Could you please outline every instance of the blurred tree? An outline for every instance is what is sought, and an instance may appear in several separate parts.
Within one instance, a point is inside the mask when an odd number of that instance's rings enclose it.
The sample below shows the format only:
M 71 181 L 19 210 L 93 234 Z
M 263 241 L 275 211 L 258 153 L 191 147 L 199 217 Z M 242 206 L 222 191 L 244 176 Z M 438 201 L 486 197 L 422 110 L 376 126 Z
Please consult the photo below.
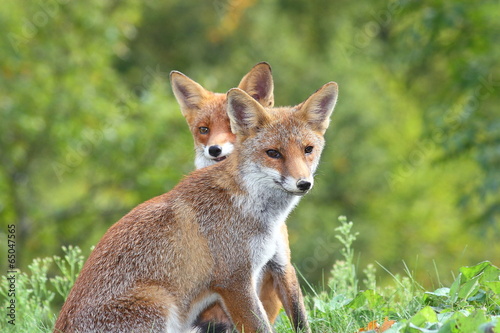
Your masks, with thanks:
M 439 155 L 432 160 L 446 164 L 450 167 L 462 165 L 464 159 L 473 159 L 478 167 L 475 179 L 470 183 L 458 181 L 452 191 L 459 191 L 458 202 L 463 214 L 462 221 L 464 229 L 492 242 L 500 237 L 500 112 L 498 106 L 500 99 L 498 92 L 500 85 L 500 23 L 497 19 L 500 9 L 496 1 L 482 1 L 478 4 L 465 1 L 433 1 L 429 2 L 409 2 L 404 11 L 405 20 L 395 20 L 384 48 L 386 68 L 403 82 L 405 87 L 418 102 L 424 126 L 421 137 L 426 144 L 439 150 Z
M 35 255 L 46 255 L 59 251 L 62 244 L 80 244 L 88 249 L 114 221 L 139 202 L 160 193 L 177 182 L 183 171 L 182 167 L 168 175 L 169 168 L 189 162 L 188 156 L 183 159 L 182 150 L 173 150 L 170 156 L 164 151 L 176 143 L 167 141 L 165 137 L 178 135 L 175 126 L 166 131 L 162 124 L 171 121 L 178 124 L 184 122 L 179 111 L 165 111 L 167 107 L 177 109 L 174 100 L 152 96 L 154 87 L 164 95 L 168 87 L 163 83 L 167 75 L 162 68 L 153 66 L 144 68 L 142 80 L 137 84 L 153 91 L 140 99 L 124 85 L 112 66 L 115 58 L 127 52 L 127 40 L 139 18 L 138 3 L 134 1 L 120 2 L 42 2 L 35 6 L 26 1 L 9 2 L 1 15 L 0 23 L 5 38 L 1 39 L 3 53 L 0 63 L 2 74 L 0 93 L 1 122 L 0 217 L 3 225 L 15 223 L 17 232 L 18 264 L 21 268 Z M 179 148 L 191 147 L 180 144 Z

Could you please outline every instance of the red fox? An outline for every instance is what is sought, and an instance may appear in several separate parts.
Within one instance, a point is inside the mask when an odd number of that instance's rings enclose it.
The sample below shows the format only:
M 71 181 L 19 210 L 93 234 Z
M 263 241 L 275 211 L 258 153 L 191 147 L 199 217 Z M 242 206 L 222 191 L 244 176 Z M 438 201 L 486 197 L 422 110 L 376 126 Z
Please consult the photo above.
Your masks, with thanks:
M 170 78 L 174 94 L 181 107 L 182 112 L 186 119 L 193 136 L 196 152 L 195 167 L 201 168 L 223 160 L 232 152 L 236 136 L 231 132 L 229 119 L 226 110 L 226 94 L 219 94 L 207 91 L 203 87 L 180 72 L 171 71 Z M 255 65 L 241 80 L 238 87 L 246 92 L 264 106 L 273 106 L 274 102 L 273 90 L 274 88 L 272 74 L 270 65 L 264 61 Z M 232 332 L 231 321 L 224 312 L 221 305 L 217 302 L 201 313 L 195 325 L 200 329 L 196 332 L 205 333 L 210 327 L 210 332 Z M 271 323 L 275 321 L 281 308 L 281 304 L 270 272 L 263 272 L 262 281 L 259 292 L 259 297 Z M 288 243 L 288 233 L 285 223 L 282 228 L 283 239 Z
M 195 164 L 196 168 L 206 167 L 224 159 L 233 151 L 235 136 L 230 130 L 229 121 L 226 110 L 226 94 L 210 92 L 180 72 L 172 71 L 170 77 L 173 91 L 176 98 L 181 107 L 181 111 L 187 121 L 195 142 Z M 253 67 L 241 80 L 238 87 L 246 92 L 265 107 L 270 107 L 274 106 L 273 85 L 273 80 L 269 64 L 262 62 Z
M 265 108 L 242 90 L 234 88 L 227 93 L 227 110 L 232 131 L 236 135 L 235 150 L 223 162 L 194 171 L 169 192 L 140 204 L 111 227 L 99 242 L 84 265 L 57 319 L 54 332 L 187 332 L 201 311 L 214 302 L 220 301 L 238 332 L 273 332 L 257 293 L 263 268 L 269 270 L 273 276 L 281 300 L 295 331 L 310 332 L 302 297 L 287 245 L 283 241 L 280 231 L 289 213 L 313 186 L 313 179 L 324 144 L 324 135 L 337 99 L 337 84 L 329 82 L 296 107 Z

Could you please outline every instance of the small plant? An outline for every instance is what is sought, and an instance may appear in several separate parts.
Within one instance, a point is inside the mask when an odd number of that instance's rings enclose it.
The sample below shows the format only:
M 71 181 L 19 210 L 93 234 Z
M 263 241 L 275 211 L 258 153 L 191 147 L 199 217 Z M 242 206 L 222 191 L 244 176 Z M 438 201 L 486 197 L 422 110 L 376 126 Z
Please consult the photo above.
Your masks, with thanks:
M 71 246 L 67 248 L 63 246 L 64 258 L 55 256 L 51 258 L 35 259 L 28 267 L 28 272 L 18 272 L 15 277 L 15 298 L 9 297 L 9 282 L 6 276 L 3 276 L 0 284 L 0 294 L 6 298 L 2 298 L 1 305 L 5 310 L 8 306 L 12 298 L 15 302 L 15 321 L 10 324 L 5 316 L 0 322 L 0 332 L 52 332 L 53 325 L 56 317 L 54 310 L 54 301 L 59 297 L 59 301 L 64 300 L 69 292 L 80 270 L 83 265 L 84 259 L 79 248 Z M 49 278 L 49 271 L 54 261 L 62 275 Z
M 63 276 L 56 276 L 50 280 L 54 286 L 57 292 L 62 296 L 63 300 L 65 300 L 69 293 L 83 265 L 84 258 L 81 254 L 81 250 L 77 247 L 70 246 L 67 248 L 63 246 L 62 249 L 65 254 L 63 258 L 57 257 L 59 256 L 54 256 L 53 259 Z
M 358 233 L 353 233 L 352 230 L 353 222 L 348 222 L 345 216 L 339 217 L 340 226 L 334 230 L 338 232 L 335 237 L 338 239 L 343 246 L 340 251 L 340 252 L 344 259 L 336 262 L 331 271 L 331 277 L 328 283 L 328 285 L 332 291 L 341 291 L 344 296 L 352 298 L 358 293 L 358 280 L 356 274 L 356 268 L 354 262 L 354 251 L 352 245 L 355 240 L 356 240 Z

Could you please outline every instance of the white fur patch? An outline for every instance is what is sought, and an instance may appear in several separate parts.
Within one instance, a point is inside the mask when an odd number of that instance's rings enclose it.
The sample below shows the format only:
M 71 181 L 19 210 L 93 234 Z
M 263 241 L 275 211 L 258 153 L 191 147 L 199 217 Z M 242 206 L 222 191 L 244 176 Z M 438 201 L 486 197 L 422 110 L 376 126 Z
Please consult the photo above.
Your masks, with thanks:
M 292 194 L 290 191 L 286 191 L 281 184 L 281 175 L 277 170 L 270 168 L 265 168 L 251 162 L 242 173 L 243 182 L 249 194 L 248 213 L 259 218 L 267 224 L 280 224 L 284 222 L 291 210 L 298 204 L 300 197 Z
M 196 328 L 194 327 L 192 328 L 188 331 L 185 333 L 207 333 L 205 332 L 201 332 L 203 331 L 199 328 Z
M 205 146 L 204 149 L 204 155 L 207 159 L 214 160 L 221 157 L 225 157 L 232 153 L 234 149 L 234 145 L 233 144 L 229 142 L 225 142 L 224 144 L 220 145 L 221 149 L 222 150 L 220 155 L 215 158 L 209 154 L 209 150 L 210 146 Z
M 246 164 L 246 170 L 241 170 L 243 184 L 249 195 L 233 197 L 234 203 L 241 208 L 245 215 L 249 215 L 258 219 L 266 231 L 258 236 L 253 237 L 250 244 L 252 259 L 254 265 L 252 274 L 254 278 L 255 288 L 259 283 L 263 266 L 274 257 L 278 256 L 284 264 L 287 262 L 286 253 L 286 247 L 281 238 L 280 230 L 290 212 L 300 200 L 300 196 L 294 195 L 284 189 L 278 182 L 282 180 L 279 171 L 269 168 L 263 168 L 253 163 Z
M 195 161 L 195 165 L 196 169 L 198 169 L 206 167 L 212 165 L 216 163 L 216 161 L 211 159 L 207 159 L 204 154 L 202 149 L 201 151 L 197 149 L 196 152 Z
M 221 298 L 216 294 L 214 293 L 209 295 L 201 300 L 197 302 L 192 304 L 188 310 L 188 314 L 181 319 L 179 315 L 179 310 L 177 306 L 173 305 L 169 310 L 169 314 L 167 320 L 167 325 L 166 332 L 168 333 L 172 332 L 191 333 L 204 333 L 199 328 L 193 327 L 193 324 L 200 313 L 204 310 L 210 305 L 214 303 Z
M 220 146 L 222 150 L 220 155 L 216 157 L 211 156 L 209 153 L 209 146 L 200 146 L 196 148 L 195 165 L 196 169 L 203 168 L 217 163 L 221 158 L 226 157 L 234 151 L 234 146 L 231 142 L 226 142 Z
M 252 273 L 254 286 L 255 290 L 258 290 L 258 285 L 261 279 L 262 271 L 264 265 L 268 262 L 274 257 L 277 250 L 277 243 L 276 238 L 280 235 L 278 230 L 276 231 L 272 231 L 271 235 L 259 236 L 253 237 L 250 241 L 250 245 L 252 260 L 252 262 L 254 265 Z
M 299 180 L 289 176 L 288 176 L 283 179 L 285 180 L 281 182 L 281 184 L 285 190 L 295 194 L 300 195 L 304 194 L 305 192 L 298 189 L 297 184 Z M 314 183 L 314 180 L 312 176 L 307 179 L 303 179 L 310 182 L 311 184 L 311 188 Z
M 218 296 L 220 295 L 213 293 L 204 298 L 200 301 L 191 305 L 191 307 L 189 311 L 187 322 L 191 325 L 196 319 L 203 310 L 204 310 L 210 305 L 214 303 L 221 298 Z
M 172 303 L 170 309 L 169 307 L 169 312 L 166 323 L 166 332 L 181 332 L 185 330 L 185 326 L 181 321 L 179 317 L 179 314 L 178 307 L 173 304 Z

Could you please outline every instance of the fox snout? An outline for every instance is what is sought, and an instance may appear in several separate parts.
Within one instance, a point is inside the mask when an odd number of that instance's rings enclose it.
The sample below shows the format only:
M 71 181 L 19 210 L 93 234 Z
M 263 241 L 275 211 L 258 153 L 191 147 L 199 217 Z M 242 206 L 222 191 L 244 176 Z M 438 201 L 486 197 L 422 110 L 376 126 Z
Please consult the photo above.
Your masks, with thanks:
M 216 158 L 222 153 L 222 147 L 219 146 L 219 145 L 209 146 L 208 151 L 209 155 Z
M 233 144 L 229 142 L 226 142 L 221 145 L 217 144 L 205 146 L 204 149 L 204 154 L 207 159 L 213 160 L 217 162 L 222 160 L 226 158 L 233 150 L 234 148 Z
M 312 183 L 309 181 L 304 179 L 300 179 L 297 183 L 296 185 L 299 190 L 304 192 L 307 191 L 312 188 Z
M 274 181 L 286 192 L 295 195 L 302 196 L 308 192 L 313 187 L 314 181 L 312 177 L 305 177 L 297 178 L 290 176 L 281 177 L 280 181 Z
M 197 146 L 196 151 L 195 165 L 198 169 L 212 165 L 225 159 L 229 155 L 233 152 L 234 148 L 233 144 L 229 142 L 227 142 L 220 144 L 204 145 L 202 144 Z
M 279 184 L 285 191 L 291 194 L 299 196 L 305 195 L 313 186 L 314 181 L 311 177 L 311 179 L 305 178 L 301 178 L 297 179 L 292 177 L 284 177 Z

